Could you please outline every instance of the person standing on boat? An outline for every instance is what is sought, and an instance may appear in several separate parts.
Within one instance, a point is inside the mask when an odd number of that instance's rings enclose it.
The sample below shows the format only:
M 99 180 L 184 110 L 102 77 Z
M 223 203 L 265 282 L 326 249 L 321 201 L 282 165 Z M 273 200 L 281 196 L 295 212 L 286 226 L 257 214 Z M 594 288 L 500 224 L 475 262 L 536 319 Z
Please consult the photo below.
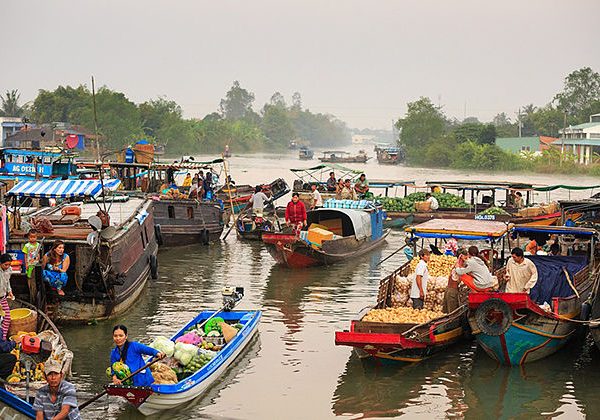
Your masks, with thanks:
M 475 246 L 468 247 L 468 255 L 464 267 L 457 267 L 454 269 L 459 276 L 461 276 L 461 280 L 472 290 L 485 290 L 494 287 L 496 284 L 486 264 L 479 256 L 479 249 Z M 463 275 L 469 275 L 464 277 Z
M 312 203 L 311 210 L 322 207 L 323 206 L 323 202 L 322 197 L 317 187 L 318 187 L 317 183 L 312 183 L 311 185 L 312 197 Z
M 444 313 L 450 313 L 457 309 L 460 305 L 460 297 L 458 289 L 458 286 L 460 282 L 460 276 L 457 274 L 455 269 L 452 269 L 451 274 L 449 275 L 447 287 L 445 291 L 442 305 Z M 466 263 L 468 253 L 466 249 L 462 248 L 456 251 L 457 260 L 455 268 L 458 267 L 464 267 Z
M 434 211 L 439 209 L 439 203 L 437 199 L 430 193 L 426 193 L 425 199 L 426 197 L 426 202 L 429 202 L 430 204 L 430 209 Z
M 536 284 L 538 279 L 538 272 L 536 266 L 531 260 L 524 257 L 524 251 L 520 248 L 517 247 L 512 249 L 511 253 L 511 257 L 508 261 L 506 267 L 506 273 L 505 277 L 507 281 L 505 293 L 529 293 L 530 291 Z
M 70 264 L 70 257 L 65 251 L 65 247 L 64 242 L 60 240 L 56 240 L 53 244 L 49 252 L 44 255 L 41 262 L 43 269 L 43 278 L 52 288 L 56 290 L 59 295 L 64 296 L 65 294 L 62 289 L 66 286 L 68 279 L 67 271 Z
M 262 186 L 258 185 L 255 188 L 255 192 L 250 199 L 246 207 L 250 207 L 252 210 L 252 214 L 262 216 L 264 209 L 266 203 L 269 202 L 269 198 L 262 190 Z
M 10 308 L 7 299 L 15 300 L 10 283 L 10 279 L 12 272 L 11 263 L 13 259 L 11 255 L 7 253 L 0 255 L 0 305 L 4 313 L 1 324 L 2 332 L 2 340 L 6 339 L 11 321 Z
M 334 172 L 330 172 L 329 175 L 326 186 L 328 192 L 336 192 L 338 182 L 336 181 L 335 174 Z
M 359 178 L 354 187 L 355 190 L 357 194 L 360 198 L 362 198 L 368 193 L 369 189 L 369 184 L 364 173 L 362 173 Z
M 412 282 L 410 293 L 410 297 L 412 301 L 412 305 L 413 309 L 423 309 L 429 275 L 427 264 L 429 261 L 430 255 L 430 251 L 426 249 L 421 249 L 418 254 L 420 260 L 416 267 L 415 278 Z
M 63 380 L 64 376 L 61 365 L 58 361 L 51 358 L 45 363 L 44 372 L 47 384 L 38 390 L 33 405 L 33 409 L 36 413 L 36 420 L 59 419 L 77 420 L 81 419 L 74 385 L 67 381 Z
M 213 189 L 212 174 L 211 172 L 207 172 L 203 182 L 203 198 L 207 199 L 209 201 L 213 199 Z
M 120 324 L 113 327 L 113 339 L 115 346 L 110 355 L 110 360 L 113 384 L 120 385 L 121 383 L 112 369 L 113 364 L 120 361 L 128 367 L 131 373 L 143 367 L 146 363 L 142 356 L 146 355 L 155 357 L 161 360 L 166 355 L 155 349 L 137 342 L 128 340 L 128 330 L 126 326 Z M 132 377 L 133 386 L 150 386 L 154 381 L 150 368 L 147 368 Z
M 22 251 L 25 255 L 25 263 L 27 277 L 30 278 L 32 274 L 34 267 L 40 260 L 40 252 L 41 244 L 37 242 L 37 232 L 35 229 L 31 229 L 28 233 L 28 242 L 23 246 Z
M 295 229 L 299 230 L 307 224 L 307 217 L 306 210 L 305 206 L 303 202 L 299 200 L 299 195 L 296 191 L 292 195 L 292 200 L 287 204 L 285 214 L 285 219 L 287 224 Z

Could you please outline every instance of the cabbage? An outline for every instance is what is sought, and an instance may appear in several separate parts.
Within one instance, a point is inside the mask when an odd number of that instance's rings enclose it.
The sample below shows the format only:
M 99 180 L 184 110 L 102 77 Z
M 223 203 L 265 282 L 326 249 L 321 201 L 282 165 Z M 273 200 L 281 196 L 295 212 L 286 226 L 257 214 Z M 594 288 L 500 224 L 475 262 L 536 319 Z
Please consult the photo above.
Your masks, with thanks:
M 169 339 L 163 336 L 159 336 L 149 346 L 163 353 L 168 357 L 173 356 L 175 347 L 175 343 L 174 343 Z
M 194 356 L 198 354 L 198 347 L 191 344 L 181 343 L 183 342 L 179 342 L 175 344 L 175 350 L 174 355 L 175 359 L 179 361 L 183 365 L 185 366 L 189 364 Z

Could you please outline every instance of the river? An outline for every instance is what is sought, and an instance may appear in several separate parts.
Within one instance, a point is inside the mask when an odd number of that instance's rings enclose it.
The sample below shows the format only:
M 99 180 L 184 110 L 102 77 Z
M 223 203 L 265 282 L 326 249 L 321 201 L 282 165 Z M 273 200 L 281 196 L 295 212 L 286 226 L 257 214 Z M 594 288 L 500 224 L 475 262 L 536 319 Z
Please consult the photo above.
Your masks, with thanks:
M 220 291 L 223 285 L 244 286 L 245 296 L 238 308 L 263 310 L 259 333 L 243 356 L 205 396 L 159 418 L 180 419 L 198 418 L 265 419 L 325 419 L 337 416 L 352 418 L 377 418 L 403 416 L 423 419 L 454 417 L 479 418 L 584 417 L 600 410 L 600 401 L 595 394 L 600 382 L 599 356 L 589 338 L 571 342 L 568 348 L 550 358 L 519 369 L 500 367 L 473 343 L 464 343 L 419 364 L 392 367 L 361 363 L 348 348 L 334 346 L 334 331 L 347 328 L 357 312 L 374 302 L 380 279 L 404 262 L 402 252 L 378 267 L 377 263 L 405 242 L 402 231 L 392 231 L 385 246 L 368 255 L 342 265 L 302 270 L 291 270 L 277 266 L 261 243 L 241 242 L 233 233 L 224 241 L 206 246 L 187 246 L 159 251 L 160 279 L 150 282 L 141 297 L 124 317 L 95 325 L 63 327 L 62 332 L 75 355 L 72 380 L 77 384 L 80 402 L 101 391 L 112 343 L 112 325 L 122 322 L 128 326 L 130 338 L 148 343 L 156 335 L 170 336 L 202 309 L 219 308 L 221 301 Z M 553 176 L 534 174 L 488 174 L 417 168 L 380 166 L 374 159 L 365 164 L 351 166 L 365 171 L 370 178 L 406 180 L 505 180 L 546 184 L 593 185 L 598 179 L 578 176 Z M 254 184 L 284 177 L 291 186 L 294 176 L 288 169 L 315 166 L 319 161 L 299 161 L 295 152 L 282 155 L 260 155 L 234 156 L 230 161 L 231 174 L 238 183 Z M 86 409 L 85 418 L 138 419 L 136 412 L 114 397 L 106 397 Z M 590 195 L 589 191 L 579 191 L 570 198 L 582 198 Z M 552 193 L 552 198 L 569 198 L 569 192 Z M 543 202 L 546 195 L 535 197 Z M 277 203 L 287 203 L 287 196 Z

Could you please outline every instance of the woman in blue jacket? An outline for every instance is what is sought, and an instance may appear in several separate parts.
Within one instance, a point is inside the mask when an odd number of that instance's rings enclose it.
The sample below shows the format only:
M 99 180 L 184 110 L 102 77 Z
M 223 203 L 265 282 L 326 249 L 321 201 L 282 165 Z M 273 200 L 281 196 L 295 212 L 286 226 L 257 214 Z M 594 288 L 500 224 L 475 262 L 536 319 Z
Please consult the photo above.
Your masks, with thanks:
M 147 355 L 153 356 L 162 359 L 165 355 L 157 350 L 134 341 L 132 342 L 128 341 L 127 327 L 123 325 L 116 325 L 113 329 L 113 340 L 116 346 L 111 353 L 111 372 L 113 363 L 120 361 L 126 364 L 129 368 L 131 373 L 143 367 L 146 363 L 142 356 Z M 134 386 L 149 386 L 155 381 L 149 368 L 147 368 L 137 374 L 132 378 Z M 121 384 L 121 382 L 116 376 L 113 371 L 112 379 L 114 384 Z

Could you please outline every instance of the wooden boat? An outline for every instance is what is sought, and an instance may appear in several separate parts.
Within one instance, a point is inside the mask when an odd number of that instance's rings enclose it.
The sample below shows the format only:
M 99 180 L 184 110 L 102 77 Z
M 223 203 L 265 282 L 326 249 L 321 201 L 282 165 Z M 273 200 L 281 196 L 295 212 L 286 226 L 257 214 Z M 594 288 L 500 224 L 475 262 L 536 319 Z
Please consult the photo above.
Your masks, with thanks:
M 306 147 L 301 147 L 299 151 L 299 159 L 302 160 L 312 160 L 314 156 L 314 152 L 310 149 Z
M 538 269 L 538 281 L 530 293 L 504 293 L 500 292 L 474 293 L 469 294 L 469 323 L 478 342 L 488 355 L 502 364 L 510 366 L 526 364 L 549 356 L 565 346 L 583 324 L 577 322 L 582 311 L 582 305 L 590 298 L 594 284 L 598 281 L 598 263 L 595 259 L 594 252 L 597 239 L 597 230 L 582 228 L 530 226 L 518 226 L 513 229 L 516 234 L 535 235 L 558 235 L 560 243 L 573 251 L 573 245 L 567 245 L 561 238 L 571 239 L 577 237 L 576 254 L 582 252 L 586 255 L 562 256 L 525 256 L 532 260 Z M 498 278 L 502 278 L 503 271 L 499 271 Z M 580 251 L 584 246 L 587 251 Z M 539 306 L 546 303 L 546 307 Z
M 335 205 L 336 200 L 330 200 L 325 203 L 326 207 L 307 212 L 307 225 L 310 231 L 311 224 L 316 224 L 327 229 L 335 235 L 329 240 L 323 240 L 321 244 L 310 243 L 307 238 L 310 233 L 305 230 L 298 235 L 292 232 L 288 233 L 263 233 L 262 238 L 270 253 L 279 264 L 284 264 L 293 268 L 303 268 L 318 265 L 328 265 L 359 256 L 368 252 L 383 244 L 389 231 L 383 229 L 383 218 L 384 212 L 379 208 L 361 209 L 327 208 L 328 205 Z
M 221 312 L 217 315 L 230 324 L 239 323 L 243 325 L 235 337 L 221 349 L 216 357 L 190 376 L 174 384 L 154 384 L 148 387 L 107 385 L 106 389 L 109 395 L 123 397 L 139 411 L 146 416 L 174 408 L 203 395 L 223 374 L 235 361 L 251 341 L 252 337 L 256 334 L 261 316 L 261 311 L 237 311 Z M 197 325 L 213 315 L 215 311 L 203 311 L 172 337 L 173 341 L 185 333 L 188 329 Z
M 370 159 L 362 149 L 357 155 L 353 156 L 347 152 L 343 151 L 323 151 L 323 157 L 319 158 L 320 162 L 337 163 L 366 163 Z
M 113 190 L 119 186 L 119 180 L 53 181 L 23 181 L 8 192 L 7 196 L 12 197 L 15 204 L 22 198 L 53 198 L 58 200 L 85 199 L 89 201 L 74 203 L 67 202 L 55 207 L 43 207 L 29 216 L 29 221 L 42 218 L 51 223 L 52 231 L 38 233 L 44 252 L 48 251 L 53 241 L 59 239 L 65 242 L 65 252 L 70 256 L 70 266 L 67 272 L 69 280 L 64 290 L 66 296 L 59 296 L 42 279 L 42 270 L 40 266 L 35 267 L 32 277 L 28 279 L 25 273 L 13 273 L 15 295 L 43 310 L 55 321 L 66 322 L 84 322 L 110 318 L 121 314 L 129 308 L 141 293 L 149 277 L 157 278 L 158 273 L 157 246 L 151 199 L 131 197 L 121 202 L 98 202 L 99 197 L 104 194 L 102 187 Z M 27 232 L 13 220 L 7 249 L 21 260 L 25 259 L 21 251 L 27 240 Z M 95 215 L 105 208 L 109 218 L 103 222 Z
M 279 231 L 278 221 L 273 222 L 272 220 L 275 216 L 268 213 L 257 215 L 252 214 L 251 211 L 246 211 L 237 219 L 236 226 L 236 231 L 239 238 L 249 240 L 255 240 L 260 241 L 264 233 L 274 232 Z
M 239 214 L 243 210 L 244 210 L 255 191 L 255 187 L 248 185 L 232 185 L 229 190 L 226 185 L 219 189 L 216 194 L 217 198 L 223 201 L 225 212 L 224 220 L 229 221 L 231 214 L 231 205 L 233 202 L 233 210 L 235 214 Z M 279 199 L 291 191 L 286 181 L 282 178 L 278 178 L 269 184 L 262 184 L 263 190 L 270 191 L 270 196 L 273 201 Z
M 394 165 L 399 164 L 403 162 L 405 158 L 404 152 L 401 148 L 397 147 L 386 147 L 382 148 L 376 148 L 377 158 L 378 164 L 390 165 Z
M 35 413 L 32 406 L 33 399 L 38 389 L 46 384 L 45 380 L 35 380 L 33 377 L 29 384 L 29 389 L 27 390 L 24 381 L 8 384 L 0 388 L 0 418 L 5 419 L 35 419 Z M 73 355 L 68 349 L 65 341 L 59 330 L 46 314 L 34 306 L 24 301 L 17 300 L 10 304 L 20 308 L 26 308 L 36 313 L 37 317 L 36 331 L 42 339 L 52 343 L 54 354 L 62 360 L 62 369 L 66 376 L 70 375 Z M 29 357 L 26 353 L 22 352 L 19 363 L 24 364 L 24 360 Z M 44 360 L 37 355 L 32 355 L 32 363 Z M 28 394 L 31 400 L 26 399 Z
M 424 323 L 397 323 L 367 322 L 362 319 L 372 309 L 386 309 L 394 306 L 395 283 L 398 276 L 408 276 L 410 262 L 406 263 L 385 278 L 381 280 L 376 304 L 361 311 L 356 319 L 351 321 L 350 330 L 335 333 L 335 344 L 352 346 L 360 358 L 374 358 L 381 361 L 410 362 L 419 362 L 441 351 L 463 339 L 469 331 L 467 320 L 468 306 L 463 292 L 464 303 L 452 312 Z M 490 254 L 493 258 L 493 244 L 505 240 L 508 230 L 506 225 L 498 222 L 453 220 L 448 222 L 441 220 L 434 220 L 407 229 L 410 235 L 409 243 L 415 247 L 419 239 L 435 239 L 436 245 L 438 240 L 453 238 L 470 241 L 488 240 L 492 245 Z

